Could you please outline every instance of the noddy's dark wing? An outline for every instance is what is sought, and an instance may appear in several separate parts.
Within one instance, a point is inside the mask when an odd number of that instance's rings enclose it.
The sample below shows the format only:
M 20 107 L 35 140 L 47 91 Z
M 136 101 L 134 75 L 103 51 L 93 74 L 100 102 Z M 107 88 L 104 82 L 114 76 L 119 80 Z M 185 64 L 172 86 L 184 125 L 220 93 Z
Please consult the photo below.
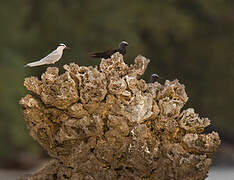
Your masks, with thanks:
M 91 56 L 95 58 L 105 58 L 106 59 L 112 57 L 110 56 L 119 50 L 117 49 L 113 49 L 115 50 L 109 50 L 104 52 L 100 52 L 92 54 Z

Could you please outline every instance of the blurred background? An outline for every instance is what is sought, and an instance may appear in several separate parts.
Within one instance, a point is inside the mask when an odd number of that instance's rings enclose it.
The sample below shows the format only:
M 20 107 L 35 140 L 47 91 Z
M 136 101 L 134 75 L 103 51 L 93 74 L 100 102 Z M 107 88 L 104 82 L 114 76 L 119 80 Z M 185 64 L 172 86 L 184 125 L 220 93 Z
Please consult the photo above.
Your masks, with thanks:
M 0 12 L 0 40 L 1 44 L 0 55 L 0 169 L 29 169 L 36 166 L 41 159 L 46 158 L 46 154 L 41 148 L 29 135 L 20 111 L 19 101 L 27 92 L 23 85 L 24 78 L 28 76 L 38 76 L 45 71 L 47 66 L 43 66 L 32 68 L 24 68 L 24 64 L 40 59 L 56 48 L 59 43 L 64 43 L 73 49 L 65 51 L 63 57 L 56 65 L 63 73 L 62 66 L 67 63 L 74 62 L 80 65 L 97 65 L 101 60 L 91 58 L 90 53 L 110 49 L 117 47 L 120 41 L 126 40 L 129 44 L 125 61 L 129 64 L 134 62 L 134 58 L 139 54 L 145 56 L 151 60 L 150 64 L 143 78 L 147 81 L 152 73 L 157 73 L 164 78 L 159 81 L 164 84 L 165 79 L 173 80 L 177 78 L 181 83 L 185 85 L 189 100 L 185 108 L 192 107 L 203 117 L 208 117 L 212 124 L 207 130 L 207 132 L 214 130 L 219 132 L 223 143 L 214 158 L 214 165 L 234 165 L 234 159 L 234 69 L 234 1 L 228 0 L 214 0 L 210 1 L 194 0 L 143 1 L 139 0 L 131 1 L 121 0 L 117 1 L 101 0 L 97 2 L 89 0 L 21 0 L 1 1 Z

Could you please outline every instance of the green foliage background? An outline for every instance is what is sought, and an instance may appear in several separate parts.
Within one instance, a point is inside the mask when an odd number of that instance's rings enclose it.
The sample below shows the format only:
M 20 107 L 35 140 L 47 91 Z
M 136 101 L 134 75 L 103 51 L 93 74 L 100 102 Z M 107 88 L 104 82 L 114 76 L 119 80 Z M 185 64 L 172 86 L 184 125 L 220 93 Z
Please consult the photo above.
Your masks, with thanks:
M 187 107 L 193 107 L 202 116 L 209 117 L 214 126 L 227 132 L 233 133 L 234 128 L 234 110 L 234 85 L 233 81 L 234 75 L 234 1 L 228 0 L 178 0 L 156 1 L 149 0 L 145 1 L 138 0 L 132 1 L 126 1 L 122 0 L 116 1 L 101 0 L 97 1 L 85 0 L 26 0 L 1 1 L 0 12 L 0 20 L 1 24 L 0 33 L 0 40 L 1 44 L 0 55 L 0 158 L 5 160 L 20 152 L 33 152 L 38 153 L 38 147 L 29 136 L 23 120 L 18 102 L 26 93 L 23 83 L 25 76 L 40 75 L 47 67 L 24 68 L 23 65 L 32 61 L 37 60 L 56 48 L 57 44 L 62 42 L 73 48 L 69 51 L 65 51 L 63 58 L 57 64 L 62 72 L 62 66 L 66 63 L 75 62 L 81 65 L 97 65 L 100 61 L 89 57 L 92 52 L 116 47 L 120 41 L 124 40 L 129 43 L 128 52 L 125 58 L 129 65 L 139 53 L 151 59 L 150 65 L 144 77 L 147 81 L 152 73 L 157 73 L 166 79 L 172 80 L 177 78 L 186 86 L 186 90 L 190 98 Z

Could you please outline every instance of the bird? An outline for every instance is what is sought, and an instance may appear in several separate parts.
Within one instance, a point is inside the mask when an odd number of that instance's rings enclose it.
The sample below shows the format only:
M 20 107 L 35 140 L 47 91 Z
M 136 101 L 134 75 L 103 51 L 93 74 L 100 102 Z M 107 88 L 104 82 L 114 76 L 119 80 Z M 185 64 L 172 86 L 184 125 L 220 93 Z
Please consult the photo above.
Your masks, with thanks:
M 57 49 L 52 52 L 45 57 L 38 61 L 26 64 L 25 67 L 31 67 L 43 65 L 48 64 L 53 64 L 58 61 L 59 61 L 59 60 L 62 56 L 64 48 L 65 49 L 71 49 L 65 45 L 66 44 L 60 43 L 57 48 Z
M 119 47 L 117 49 L 109 50 L 102 52 L 95 53 L 91 55 L 92 57 L 97 58 L 102 58 L 106 59 L 111 57 L 111 55 L 112 55 L 117 52 L 118 52 L 123 55 L 127 54 L 126 53 L 126 48 L 128 45 L 129 44 L 125 41 L 122 41 L 119 45 Z
M 150 80 L 151 84 L 152 83 L 156 82 L 159 77 L 159 75 L 157 74 L 152 74 Z

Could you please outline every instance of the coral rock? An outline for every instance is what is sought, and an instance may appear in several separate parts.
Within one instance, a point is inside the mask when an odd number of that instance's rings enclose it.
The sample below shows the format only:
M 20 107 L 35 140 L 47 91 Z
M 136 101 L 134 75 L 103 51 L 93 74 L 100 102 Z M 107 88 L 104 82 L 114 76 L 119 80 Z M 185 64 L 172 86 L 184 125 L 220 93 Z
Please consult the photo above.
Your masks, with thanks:
M 73 63 L 69 65 L 64 65 L 65 73 L 60 75 L 57 67 L 49 67 L 42 76 L 40 81 L 37 77 L 26 78 L 24 84 L 31 93 L 22 98 L 20 102 L 25 120 L 31 136 L 56 160 L 52 160 L 36 173 L 20 178 L 33 180 L 42 179 L 48 180 L 59 179 L 88 179 L 93 180 L 138 179 L 157 179 L 200 180 L 206 178 L 211 162 L 211 158 L 221 142 L 217 133 L 203 134 L 204 129 L 211 123 L 207 118 L 200 118 L 192 108 L 181 111 L 188 99 L 184 85 L 180 84 L 178 80 L 168 81 L 164 84 L 156 83 L 147 83 L 139 77 L 146 71 L 149 60 L 142 56 L 137 56 L 134 64 L 129 66 L 125 63 L 121 54 L 115 53 L 108 59 L 101 59 L 100 70 L 96 67 L 79 66 Z

